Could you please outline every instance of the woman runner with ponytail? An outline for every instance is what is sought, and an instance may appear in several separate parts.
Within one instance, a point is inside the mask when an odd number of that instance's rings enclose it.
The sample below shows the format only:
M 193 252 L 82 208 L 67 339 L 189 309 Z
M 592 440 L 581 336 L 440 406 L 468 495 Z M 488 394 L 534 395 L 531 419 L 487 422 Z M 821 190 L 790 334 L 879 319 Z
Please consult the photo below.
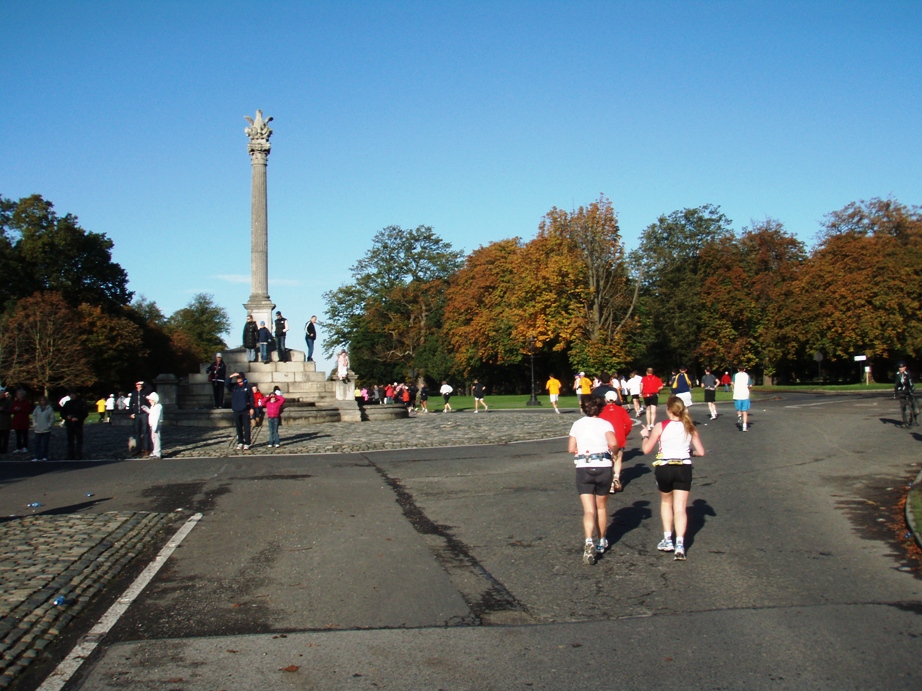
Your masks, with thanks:
M 655 469 L 655 477 L 661 496 L 661 515 L 664 537 L 657 547 L 661 552 L 675 552 L 675 560 L 686 560 L 684 540 L 687 524 L 686 508 L 692 481 L 691 449 L 698 456 L 704 456 L 705 450 L 684 403 L 679 397 L 671 396 L 666 403 L 667 420 L 655 425 L 652 430 L 641 429 L 643 454 L 651 452 L 658 441 L 660 449 L 653 464 Z M 673 543 L 673 530 L 676 536 Z

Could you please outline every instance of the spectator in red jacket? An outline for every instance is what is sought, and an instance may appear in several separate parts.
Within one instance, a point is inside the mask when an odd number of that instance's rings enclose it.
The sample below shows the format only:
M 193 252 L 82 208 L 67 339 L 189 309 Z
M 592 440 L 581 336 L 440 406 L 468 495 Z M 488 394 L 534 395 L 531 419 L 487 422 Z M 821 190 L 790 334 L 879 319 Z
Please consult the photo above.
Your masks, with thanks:
M 12 422 L 11 426 L 15 433 L 16 441 L 16 447 L 13 453 L 28 453 L 28 437 L 31 421 L 31 415 L 34 408 L 33 404 L 28 399 L 24 390 L 18 389 L 10 406 L 10 411 L 12 415 Z

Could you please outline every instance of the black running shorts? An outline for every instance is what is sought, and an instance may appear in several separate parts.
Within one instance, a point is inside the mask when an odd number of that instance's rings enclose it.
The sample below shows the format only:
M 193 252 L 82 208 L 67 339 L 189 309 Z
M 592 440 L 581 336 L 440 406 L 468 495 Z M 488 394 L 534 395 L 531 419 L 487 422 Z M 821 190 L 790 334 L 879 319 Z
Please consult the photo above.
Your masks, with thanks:
M 659 491 L 670 494 L 673 490 L 690 491 L 692 483 L 692 465 L 688 464 L 681 465 L 666 465 L 656 466 L 654 470 L 656 480 Z
M 582 467 L 576 469 L 576 487 L 579 494 L 593 494 L 597 496 L 607 496 L 611 487 L 613 476 L 613 467 Z

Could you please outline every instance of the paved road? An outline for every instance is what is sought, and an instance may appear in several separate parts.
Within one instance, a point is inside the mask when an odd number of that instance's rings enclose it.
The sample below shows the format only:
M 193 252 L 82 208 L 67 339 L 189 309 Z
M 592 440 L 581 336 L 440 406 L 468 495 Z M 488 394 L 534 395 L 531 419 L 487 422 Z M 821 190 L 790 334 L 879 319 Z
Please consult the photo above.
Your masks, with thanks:
M 922 581 L 901 547 L 894 505 L 919 469 L 919 435 L 896 428 L 897 407 L 889 398 L 789 396 L 756 404 L 749 433 L 738 432 L 731 414 L 699 427 L 709 455 L 696 462 L 687 563 L 678 563 L 654 549 L 661 535 L 650 461 L 629 450 L 625 464 L 626 490 L 612 501 L 611 551 L 593 568 L 582 565 L 579 507 L 562 441 L 327 455 L 184 459 L 75 466 L 18 478 L 0 491 L 1 515 L 41 488 L 49 506 L 68 503 L 68 493 L 92 487 L 102 501 L 81 511 L 203 511 L 204 517 L 70 686 L 83 689 L 542 688 L 920 688 L 922 641 Z M 60 649 L 46 653 L 23 680 L 23 688 L 47 672 Z M 476 423 L 508 424 L 514 414 L 491 413 Z M 458 414 L 452 425 L 474 424 L 473 414 Z M 575 416 L 562 415 L 557 424 L 564 435 Z

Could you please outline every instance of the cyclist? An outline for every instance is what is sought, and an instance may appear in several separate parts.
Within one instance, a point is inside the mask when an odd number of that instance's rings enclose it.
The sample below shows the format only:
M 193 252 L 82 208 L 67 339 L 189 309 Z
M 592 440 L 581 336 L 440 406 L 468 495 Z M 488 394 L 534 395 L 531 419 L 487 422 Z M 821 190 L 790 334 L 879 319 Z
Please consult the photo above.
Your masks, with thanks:
M 898 371 L 895 378 L 894 397 L 901 400 L 901 407 L 904 411 L 904 423 L 908 426 L 910 422 L 907 418 L 905 411 L 905 406 L 910 405 L 915 426 L 919 425 L 918 417 L 919 415 L 918 405 L 914 397 L 914 384 L 905 361 L 898 362 Z

